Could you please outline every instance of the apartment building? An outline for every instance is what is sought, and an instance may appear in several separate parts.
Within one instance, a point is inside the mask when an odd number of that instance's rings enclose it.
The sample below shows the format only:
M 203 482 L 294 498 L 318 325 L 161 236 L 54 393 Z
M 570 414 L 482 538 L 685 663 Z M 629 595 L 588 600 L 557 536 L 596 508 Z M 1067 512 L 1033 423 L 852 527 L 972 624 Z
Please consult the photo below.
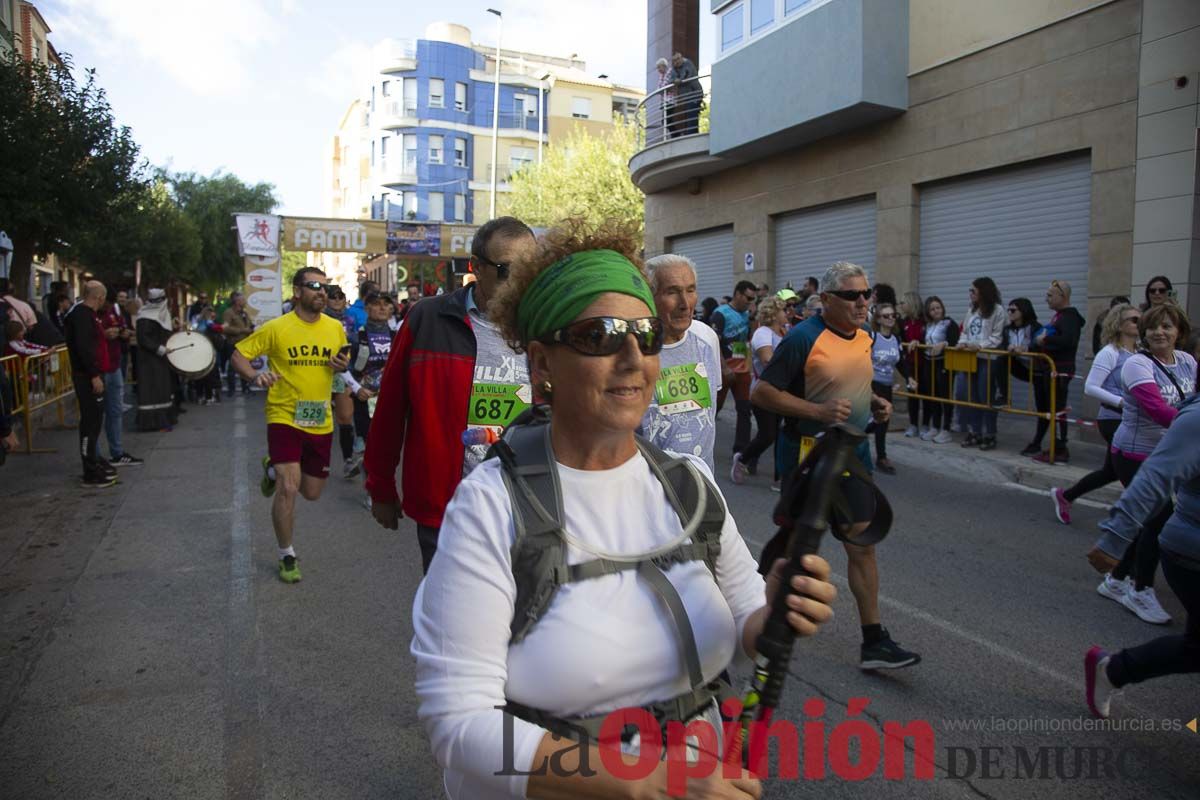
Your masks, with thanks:
M 499 62 L 499 104 L 495 167 L 499 214 L 510 176 L 526 164 L 535 163 L 546 146 L 578 127 L 596 134 L 611 126 L 614 112 L 631 119 L 644 92 L 589 74 L 586 64 L 574 55 L 556 56 L 501 49 L 498 63 L 496 47 L 473 43 L 469 29 L 449 22 L 428 26 L 424 38 L 408 41 L 385 41 L 374 49 L 371 82 L 350 106 L 336 132 L 327 172 L 327 207 L 331 215 L 407 221 L 482 223 L 488 217 L 492 180 L 492 127 L 496 69 Z
M 797 286 L 838 258 L 864 264 L 874 279 L 942 298 L 953 317 L 963 319 L 970 280 L 989 274 L 1007 299 L 1026 296 L 1045 317 L 1044 289 L 1053 277 L 1072 282 L 1074 303 L 1091 322 L 1117 294 L 1132 294 L 1139 302 L 1149 277 L 1166 274 L 1192 319 L 1200 318 L 1200 205 L 1197 201 L 1197 87 L 1200 83 L 1200 3 L 1175 0 L 744 0 L 710 0 L 706 10 L 716 16 L 716 51 L 712 56 L 708 132 L 653 139 L 629 162 L 633 179 L 646 193 L 646 254 L 674 251 L 690 255 L 699 264 L 701 296 L 728 295 L 737 279 Z M 649 0 L 650 41 L 694 48 L 694 23 L 669 0 Z M 650 66 L 660 52 L 647 52 Z

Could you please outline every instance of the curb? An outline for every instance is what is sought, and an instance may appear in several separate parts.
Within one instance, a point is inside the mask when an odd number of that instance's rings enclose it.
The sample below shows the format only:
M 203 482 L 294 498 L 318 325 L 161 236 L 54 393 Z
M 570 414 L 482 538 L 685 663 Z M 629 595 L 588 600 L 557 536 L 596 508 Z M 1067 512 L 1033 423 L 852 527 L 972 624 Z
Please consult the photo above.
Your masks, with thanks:
M 942 446 L 891 434 L 888 438 L 888 455 L 891 460 L 905 466 L 946 473 L 964 480 L 997 484 L 1009 482 L 1045 491 L 1055 486 L 1064 487 L 1069 486 L 1090 472 L 1094 468 L 1074 465 L 1043 465 L 1016 454 L 993 451 L 986 453 L 960 448 L 957 441 Z M 1087 494 L 1092 501 L 1113 504 L 1120 496 L 1123 488 L 1115 482 Z

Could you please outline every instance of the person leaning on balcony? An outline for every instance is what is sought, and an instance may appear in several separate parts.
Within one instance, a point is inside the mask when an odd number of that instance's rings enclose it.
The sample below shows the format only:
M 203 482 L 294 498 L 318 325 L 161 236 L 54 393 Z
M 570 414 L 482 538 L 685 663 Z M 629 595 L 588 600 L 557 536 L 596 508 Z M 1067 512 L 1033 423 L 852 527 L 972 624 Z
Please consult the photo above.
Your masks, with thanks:
M 999 291 L 992 278 L 984 276 L 974 280 L 969 291 L 970 309 L 965 320 L 957 349 L 975 352 L 998 349 L 1002 341 L 1006 313 Z M 989 404 L 991 397 L 991 377 L 997 366 L 995 355 L 978 354 L 975 373 L 958 373 L 955 398 L 981 404 Z M 963 406 L 961 410 L 969 432 L 961 444 L 964 448 L 977 446 L 982 450 L 995 449 L 998 412 Z
M 679 136 L 698 133 L 698 120 L 703 93 L 696 68 L 691 60 L 676 51 L 672 59 L 673 68 L 670 77 L 677 93 L 676 100 L 676 113 L 679 118 L 679 126 L 673 129 Z
M 667 138 L 674 132 L 675 90 L 670 77 L 670 65 L 666 58 L 659 58 L 656 63 L 656 69 L 658 73 L 658 80 L 656 88 L 659 92 L 659 98 L 661 105 L 661 138 Z

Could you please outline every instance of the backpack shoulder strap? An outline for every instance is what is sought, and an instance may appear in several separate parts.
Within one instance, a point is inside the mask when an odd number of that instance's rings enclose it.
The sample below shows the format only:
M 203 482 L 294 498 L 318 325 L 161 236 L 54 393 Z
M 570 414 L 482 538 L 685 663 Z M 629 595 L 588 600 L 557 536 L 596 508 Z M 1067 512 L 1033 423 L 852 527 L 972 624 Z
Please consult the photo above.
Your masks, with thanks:
M 515 534 L 510 552 L 516 592 L 511 634 L 513 643 L 521 641 L 545 611 L 561 583 L 565 582 L 566 548 L 561 536 L 563 514 L 561 490 L 550 444 L 550 425 L 545 422 L 532 421 L 526 424 L 513 424 L 505 431 L 502 439 L 493 446 L 491 454 L 502 460 L 502 474 L 512 505 Z
M 653 473 L 662 485 L 668 500 L 679 517 L 681 525 L 686 529 L 695 515 L 700 514 L 698 526 L 692 535 L 692 545 L 679 548 L 669 562 L 689 559 L 703 560 L 715 579 L 717 561 L 721 551 L 720 539 L 727 512 L 720 494 L 708 479 L 684 458 L 670 455 L 646 439 L 637 436 L 638 447 Z M 664 570 L 669 564 L 658 564 Z

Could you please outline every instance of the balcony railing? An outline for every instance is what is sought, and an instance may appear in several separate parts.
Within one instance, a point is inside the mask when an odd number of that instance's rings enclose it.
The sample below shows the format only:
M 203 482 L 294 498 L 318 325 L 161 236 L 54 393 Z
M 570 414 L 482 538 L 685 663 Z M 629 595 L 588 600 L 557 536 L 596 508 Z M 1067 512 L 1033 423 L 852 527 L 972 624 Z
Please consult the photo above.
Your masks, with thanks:
M 650 93 L 639 103 L 637 114 L 639 149 L 644 149 L 671 140 L 709 133 L 709 75 L 705 74 L 681 85 L 669 84 Z

